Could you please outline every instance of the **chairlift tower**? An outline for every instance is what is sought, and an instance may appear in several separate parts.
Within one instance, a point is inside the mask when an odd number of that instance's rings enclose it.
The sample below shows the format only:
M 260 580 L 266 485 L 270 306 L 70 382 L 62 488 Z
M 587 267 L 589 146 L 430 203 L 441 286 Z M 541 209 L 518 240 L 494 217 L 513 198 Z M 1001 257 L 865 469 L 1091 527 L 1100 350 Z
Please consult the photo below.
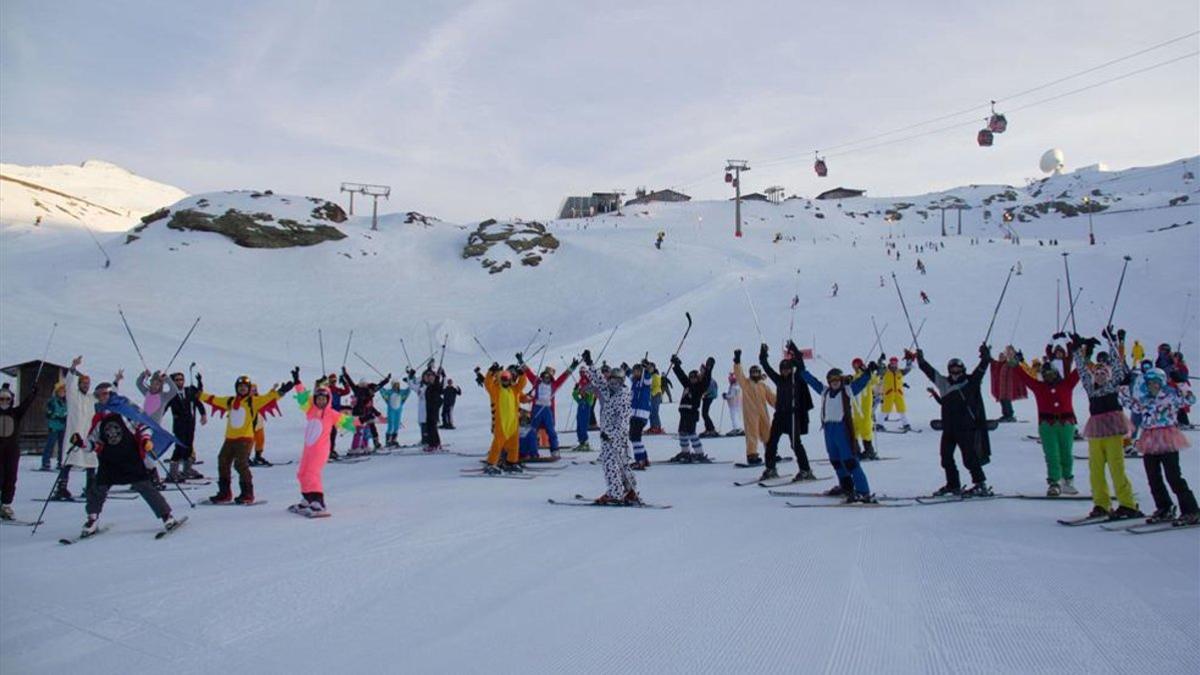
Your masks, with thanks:
M 731 159 L 727 161 L 725 179 L 727 183 L 731 183 L 735 190 L 735 236 L 740 238 L 742 234 L 740 173 L 744 171 L 749 171 L 748 161 L 744 160 L 735 160 Z
M 349 211 L 349 215 L 353 215 L 354 194 L 357 193 L 373 197 L 372 225 L 371 230 L 378 230 L 377 223 L 377 203 L 379 197 L 390 198 L 390 186 L 358 183 L 343 182 L 340 187 L 340 191 L 350 193 Z

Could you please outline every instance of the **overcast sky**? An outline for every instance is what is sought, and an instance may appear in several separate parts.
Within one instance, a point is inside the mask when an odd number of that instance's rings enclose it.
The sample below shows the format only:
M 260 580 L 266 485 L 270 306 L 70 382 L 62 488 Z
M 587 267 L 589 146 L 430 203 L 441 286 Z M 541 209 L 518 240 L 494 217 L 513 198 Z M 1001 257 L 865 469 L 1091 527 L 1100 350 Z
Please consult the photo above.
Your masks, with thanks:
M 978 148 L 973 138 L 986 109 L 906 133 L 967 121 L 955 130 L 839 156 L 830 150 L 828 179 L 813 175 L 811 152 L 980 105 L 1200 29 L 1200 4 L 1194 0 L 1143 2 L 662 2 L 638 1 L 322 2 L 56 2 L 0 1 L 0 161 L 49 165 L 100 158 L 192 192 L 251 187 L 335 198 L 341 180 L 391 184 L 394 195 L 385 210 L 417 210 L 461 223 L 491 217 L 548 218 L 565 195 L 612 189 L 678 187 L 700 199 L 732 196 L 720 177 L 726 158 L 749 159 L 746 190 L 782 185 L 791 193 L 811 195 L 836 184 L 864 188 L 874 195 L 910 194 L 967 183 L 1019 182 L 1033 175 L 1042 150 L 1061 146 L 1071 167 L 1102 161 L 1114 168 L 1163 162 L 1200 153 L 1200 61 L 1194 56 L 1144 74 L 1010 114 L 1008 130 L 991 149 Z M 1010 109 L 1198 50 L 1200 39 L 1192 38 L 998 106 Z

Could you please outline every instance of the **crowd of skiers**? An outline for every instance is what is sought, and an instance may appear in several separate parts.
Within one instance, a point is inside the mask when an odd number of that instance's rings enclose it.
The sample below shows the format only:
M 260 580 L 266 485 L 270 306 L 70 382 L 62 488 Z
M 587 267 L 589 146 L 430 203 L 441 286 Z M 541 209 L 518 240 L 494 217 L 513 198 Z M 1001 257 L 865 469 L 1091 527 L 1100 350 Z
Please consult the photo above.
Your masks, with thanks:
M 1046 469 L 1047 497 L 1076 494 L 1073 447 L 1077 439 L 1086 439 L 1094 518 L 1143 518 L 1123 465 L 1128 456 L 1142 457 L 1155 507 L 1150 521 L 1198 522 L 1200 508 L 1181 473 L 1178 452 L 1189 445 L 1181 431 L 1194 400 L 1183 355 L 1163 343 L 1151 360 L 1136 340 L 1127 346 L 1124 331 L 1106 328 L 1100 339 L 1059 333 L 1033 361 L 1010 345 L 994 358 L 988 344 L 980 345 L 974 369 L 955 357 L 939 372 L 919 348 L 891 358 L 855 359 L 847 373 L 833 366 L 818 378 L 802 350 L 789 340 L 779 361 L 772 363 L 768 345 L 760 345 L 757 363 L 744 368 L 741 349 L 734 349 L 725 393 L 720 393 L 714 356 L 688 371 L 676 354 L 665 373 L 647 358 L 630 365 L 596 365 L 587 349 L 560 373 L 550 366 L 535 372 L 518 352 L 514 365 L 475 369 L 476 379 L 491 400 L 492 438 L 483 473 L 521 472 L 525 462 L 558 460 L 561 448 L 556 421 L 556 396 L 571 379 L 577 451 L 590 451 L 590 431 L 597 431 L 607 489 L 598 504 L 640 504 L 634 472 L 650 467 L 644 436 L 664 433 L 659 410 L 674 378 L 680 388 L 676 463 L 710 463 L 701 439 L 719 435 L 710 410 L 719 398 L 730 412 L 734 435 L 744 436 L 746 465 L 762 465 L 762 480 L 778 479 L 779 443 L 786 436 L 798 468 L 792 482 L 817 481 L 803 440 L 815 420 L 839 483 L 824 494 L 859 503 L 875 502 L 862 462 L 878 459 L 873 436 L 879 431 L 910 432 L 904 381 L 915 365 L 931 382 L 929 392 L 940 405 L 940 460 L 946 481 L 932 495 L 992 496 L 985 469 L 991 458 L 989 432 L 997 423 L 1016 422 L 1015 404 L 1033 397 Z M 194 432 L 214 414 L 225 418 L 224 440 L 217 455 L 217 489 L 211 504 L 255 504 L 252 466 L 269 464 L 263 455 L 267 417 L 280 414 L 279 401 L 291 391 L 306 421 L 298 477 L 302 499 L 289 509 L 313 517 L 327 515 L 321 475 L 327 460 L 341 458 L 335 449 L 339 434 L 351 436 L 349 455 L 398 446 L 403 406 L 415 390 L 423 451 L 442 450 L 439 429 L 453 429 L 453 408 L 461 391 L 431 361 L 420 374 L 409 367 L 403 379 L 357 380 L 345 369 L 318 378 L 308 389 L 295 368 L 289 379 L 261 393 L 248 376 L 236 378 L 231 393 L 210 392 L 199 373 L 189 385 L 183 373 L 142 372 L 136 379 L 140 406 L 119 393 L 123 374 L 92 386 L 77 357 L 45 407 L 49 436 L 41 456 L 41 469 L 59 471 L 51 499 L 74 500 L 68 485 L 71 468 L 84 470 L 87 519 L 83 534 L 94 533 L 110 487 L 124 484 L 143 498 L 168 531 L 177 524 L 161 491 L 169 484 L 204 478 L 195 468 Z M 18 405 L 8 388 L 0 390 L 0 515 L 11 520 L 17 470 L 17 436 L 32 396 Z M 1089 417 L 1079 436 L 1071 395 L 1080 383 L 1089 397 Z M 1001 405 L 1000 419 L 987 419 L 982 380 L 991 374 L 991 395 Z M 969 486 L 961 480 L 956 453 L 970 477 Z M 161 477 L 157 468 L 169 448 L 169 466 Z M 167 411 L 173 416 L 170 432 L 160 424 Z M 238 495 L 233 495 L 233 471 L 238 473 Z

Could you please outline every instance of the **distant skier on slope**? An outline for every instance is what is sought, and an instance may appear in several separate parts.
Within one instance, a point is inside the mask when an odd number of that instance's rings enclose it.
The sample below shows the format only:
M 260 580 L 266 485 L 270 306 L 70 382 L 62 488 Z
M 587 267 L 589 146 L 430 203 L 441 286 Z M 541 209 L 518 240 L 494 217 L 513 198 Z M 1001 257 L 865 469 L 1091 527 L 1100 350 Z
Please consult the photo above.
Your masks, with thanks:
M 946 375 L 940 374 L 925 360 L 923 350 L 918 349 L 916 353 L 919 368 L 934 384 L 940 397 L 942 432 L 940 443 L 941 464 L 946 475 L 946 484 L 933 493 L 939 496 L 964 493 L 953 453 L 957 447 L 961 452 L 964 464 L 970 473 L 973 484 L 965 493 L 970 496 L 990 496 L 993 492 L 987 484 L 983 466 L 990 461 L 990 445 L 986 414 L 980 389 L 983 377 L 991 360 L 991 355 L 986 343 L 979 346 L 980 363 L 969 375 L 961 359 L 953 358 L 948 362 Z

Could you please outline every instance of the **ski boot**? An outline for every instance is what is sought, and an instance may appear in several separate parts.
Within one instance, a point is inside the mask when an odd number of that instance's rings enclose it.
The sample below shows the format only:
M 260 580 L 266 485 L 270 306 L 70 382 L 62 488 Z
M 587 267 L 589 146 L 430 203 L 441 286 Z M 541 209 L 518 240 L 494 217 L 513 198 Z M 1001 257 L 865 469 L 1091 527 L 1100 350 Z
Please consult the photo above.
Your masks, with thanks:
M 911 425 L 906 423 L 901 426 L 901 431 L 904 432 L 909 432 L 913 431 L 913 429 Z
M 762 481 L 779 478 L 778 471 L 773 467 L 767 467 L 763 472 L 759 480 Z
M 945 485 L 932 493 L 932 497 L 942 497 L 946 496 L 959 495 L 962 491 L 960 487 Z
M 482 472 L 485 475 L 493 476 L 500 475 L 504 472 L 497 466 L 488 464 L 483 467 Z
M 307 515 L 310 509 L 310 503 L 306 500 L 302 499 L 299 503 L 288 506 L 288 512 L 301 515 Z
M 610 497 L 607 493 L 592 501 L 595 504 L 608 506 L 619 505 L 623 505 L 623 500 Z
M 1174 520 L 1173 524 L 1178 527 L 1185 527 L 1200 524 L 1200 512 L 1194 512 L 1181 515 L 1178 519 Z
M 1151 524 L 1172 521 L 1176 519 L 1176 508 L 1173 504 L 1165 508 L 1158 509 L 1146 519 L 1146 523 Z
M 4 504 L 0 506 L 0 520 L 13 520 L 15 517 L 13 509 L 10 504 Z
M 1117 520 L 1115 512 L 1110 513 L 1110 512 L 1102 507 L 1097 505 L 1092 508 L 1087 517 L 1088 518 L 1095 518 L 1106 517 L 1110 520 Z
M 877 501 L 871 493 L 848 493 L 843 503 L 851 504 L 854 503 L 861 503 L 866 504 L 877 503 Z
M 994 496 L 992 489 L 984 482 L 974 484 L 971 488 L 966 490 L 962 493 L 964 497 L 989 497 Z
M 180 523 L 171 515 L 169 515 L 163 519 L 163 523 L 164 531 L 168 533 L 172 531 L 178 527 Z
M 1061 484 L 1061 490 L 1064 495 L 1074 496 L 1079 494 L 1079 490 L 1073 485 L 1073 478 L 1065 478 Z
M 51 501 L 73 501 L 74 498 L 71 492 L 67 488 L 63 487 L 55 491 L 51 497 Z
M 201 480 L 205 478 L 205 476 L 196 470 L 189 467 L 190 468 L 185 469 L 183 473 L 185 480 Z
M 844 489 L 841 485 L 836 485 L 822 493 L 824 495 L 822 496 L 837 497 L 846 495 L 846 491 Z
M 1048 487 L 1046 493 L 1046 497 L 1059 497 L 1062 493 L 1062 489 L 1057 481 L 1048 481 Z
M 862 453 L 860 457 L 861 461 L 874 461 L 879 460 L 879 456 L 873 448 L 870 450 Z
M 880 423 L 876 423 L 873 428 L 875 430 L 873 431 L 882 432 L 886 431 L 884 425 Z
M 815 475 L 811 470 L 803 470 L 798 472 L 792 480 L 793 483 L 812 481 L 818 480 Z
M 692 460 L 692 456 L 690 452 L 686 450 L 682 450 L 667 461 L 670 463 L 691 463 Z
M 551 450 L 550 454 L 553 461 L 561 460 L 561 455 L 559 450 Z
M 579 443 L 574 450 L 576 452 L 588 452 L 592 451 L 592 449 L 587 441 L 582 441 L 584 442 Z
M 630 488 L 625 495 L 624 499 L 624 503 L 628 505 L 640 505 L 642 501 L 640 497 L 636 491 Z
M 254 504 L 255 500 L 253 493 L 243 493 L 233 500 L 235 504 L 247 506 Z
M 82 538 L 86 538 L 94 535 L 97 533 L 99 528 L 98 523 L 98 516 L 89 514 L 82 528 L 80 536 Z
M 1144 518 L 1145 514 L 1136 508 L 1131 508 L 1123 506 L 1119 506 L 1108 516 L 1112 520 L 1119 520 L 1139 518 Z M 1097 507 L 1093 509 L 1093 513 L 1098 509 L 1101 507 Z
M 752 466 L 763 465 L 763 459 L 758 455 L 753 455 L 748 457 L 747 456 L 746 464 Z
M 692 452 L 690 461 L 693 463 L 700 463 L 705 464 L 712 463 L 712 459 L 707 456 L 704 452 L 700 451 L 701 452 Z
M 499 467 L 503 472 L 516 474 L 524 472 L 524 468 L 518 463 L 512 463 L 505 461 L 501 461 Z
M 209 498 L 209 503 L 214 504 L 227 504 L 233 501 L 231 493 L 227 491 L 219 491 L 217 494 Z

